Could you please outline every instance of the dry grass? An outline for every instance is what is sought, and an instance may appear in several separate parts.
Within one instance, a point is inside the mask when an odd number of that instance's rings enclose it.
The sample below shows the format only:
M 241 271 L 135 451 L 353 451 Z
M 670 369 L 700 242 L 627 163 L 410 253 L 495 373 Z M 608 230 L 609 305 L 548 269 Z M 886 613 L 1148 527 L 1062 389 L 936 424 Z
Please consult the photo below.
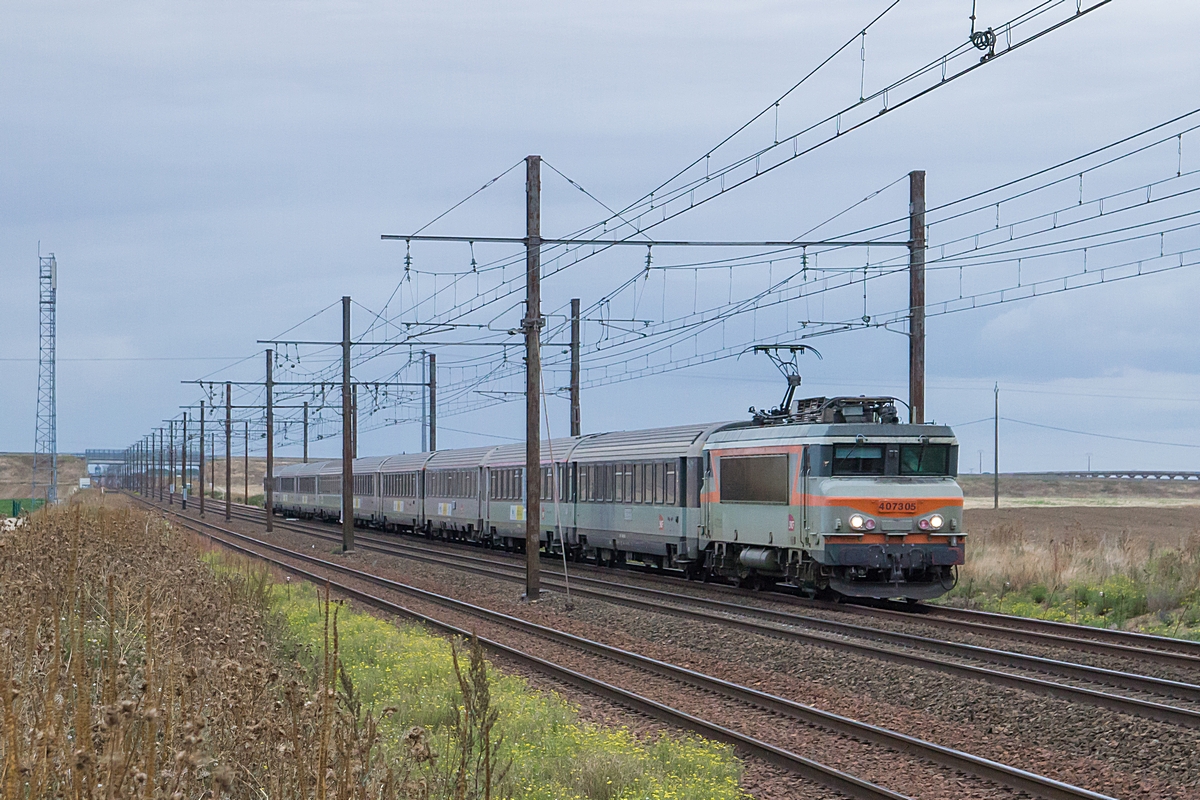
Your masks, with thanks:
M 1017 519 L 974 531 L 968 541 L 966 563 L 961 572 L 959 586 L 950 597 L 971 605 L 1027 615 L 1107 625 L 1127 625 L 1175 635 L 1200 635 L 1200 531 L 1186 529 L 1154 536 L 1138 536 L 1126 529 L 1094 535 L 1075 525 L 1049 532 L 1030 529 Z
M 585 725 L 561 698 L 532 691 L 522 679 L 494 672 L 477 642 L 448 642 L 414 626 L 399 627 L 338 602 L 308 583 L 277 581 L 262 566 L 213 549 L 157 515 L 125 507 L 123 498 L 83 492 L 73 504 L 38 511 L 19 527 L 0 532 L 0 800 L 57 797 L 71 800 L 265 798 L 308 800 L 482 800 L 517 796 L 531 800 L 719 800 L 745 797 L 738 785 L 740 765 L 727 748 L 692 737 L 639 742 L 629 731 Z
M 340 676 L 335 606 L 325 605 L 325 647 L 315 676 L 296 664 L 278 663 L 270 637 L 266 600 L 270 577 L 251 571 L 215 572 L 199 560 L 200 548 L 185 535 L 145 512 L 76 504 L 33 515 L 28 526 L 0 537 L 0 677 L 3 729 L 0 733 L 0 795 L 7 800 L 30 797 L 107 798 L 261 797 L 302 798 L 431 797 L 427 784 L 412 778 L 431 755 L 420 731 L 413 731 L 402 757 L 384 759 L 378 746 L 378 718 L 356 703 L 353 687 Z

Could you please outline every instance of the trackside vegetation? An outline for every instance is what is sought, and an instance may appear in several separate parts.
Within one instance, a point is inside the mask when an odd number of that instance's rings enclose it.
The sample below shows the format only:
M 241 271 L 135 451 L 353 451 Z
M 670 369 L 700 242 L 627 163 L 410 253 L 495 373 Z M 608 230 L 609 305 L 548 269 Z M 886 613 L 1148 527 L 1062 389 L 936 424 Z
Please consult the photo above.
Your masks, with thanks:
M 495 722 L 475 731 L 475 741 L 465 743 L 469 759 L 481 766 L 470 771 L 471 786 L 482 785 L 481 772 L 491 760 L 495 796 L 543 800 L 594 799 L 741 798 L 746 796 L 739 788 L 739 765 L 728 748 L 696 737 L 659 737 L 646 743 L 626 729 L 597 727 L 580 721 L 576 710 L 557 695 L 532 691 L 522 678 L 498 673 L 484 661 L 476 643 L 449 643 L 415 625 L 397 625 L 344 606 L 338 612 L 339 658 L 357 701 L 366 707 L 389 710 L 381 726 L 384 749 L 401 750 L 420 736 L 423 745 L 456 761 L 462 757 L 461 716 Z M 302 648 L 301 660 L 312 665 L 320 655 L 324 626 L 323 597 L 308 583 L 276 588 L 270 605 L 286 622 L 289 638 Z M 420 775 L 433 787 L 453 781 L 446 764 L 428 763 Z M 484 754 L 485 735 L 491 751 Z
M 1019 527 L 1006 525 L 968 540 L 965 563 L 957 587 L 945 597 L 945 602 L 990 611 L 1093 626 L 1134 629 L 1147 633 L 1200 640 L 1200 533 L 1183 534 L 1177 546 L 1137 547 L 1129 536 L 1107 536 L 1093 543 L 1043 541 L 1029 536 Z
M 68 505 L 39 510 L 17 529 L 0 531 L 0 800 L 32 798 L 293 798 L 297 800 L 489 800 L 493 798 L 741 798 L 739 763 L 728 749 L 693 737 L 640 738 L 629 731 L 589 725 L 562 698 L 533 691 L 523 680 L 494 671 L 476 643 L 440 639 L 416 627 L 399 627 L 331 600 L 309 585 L 274 581 L 266 569 L 219 553 L 160 516 L 125 507 L 125 499 L 82 493 Z

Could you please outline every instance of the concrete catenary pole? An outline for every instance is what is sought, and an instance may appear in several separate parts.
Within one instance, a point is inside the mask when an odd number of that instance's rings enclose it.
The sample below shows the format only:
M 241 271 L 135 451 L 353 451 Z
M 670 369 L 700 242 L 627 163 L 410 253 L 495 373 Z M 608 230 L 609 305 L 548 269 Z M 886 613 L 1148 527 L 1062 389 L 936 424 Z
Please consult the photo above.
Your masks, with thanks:
M 186 511 L 187 507 L 188 485 L 188 437 L 187 426 L 188 416 L 186 411 L 183 412 L 182 427 L 181 470 L 181 503 L 182 509 Z
M 429 452 L 428 443 L 428 361 L 423 357 L 421 361 L 422 377 L 421 427 L 421 448 L 422 452 Z M 421 351 L 423 356 L 426 355 L 425 351 Z
M 437 448 L 436 440 L 437 422 L 436 410 L 437 406 L 436 394 L 437 384 L 437 378 L 436 355 L 431 353 L 428 356 L 428 400 L 429 450 L 434 452 Z
M 996 383 L 994 390 L 994 509 L 999 509 L 999 479 L 998 456 L 998 418 L 998 383 Z
M 249 421 L 247 418 L 244 422 L 244 503 L 249 504 L 248 488 L 249 480 L 248 481 L 249 471 Z
M 158 499 L 161 504 L 164 498 L 164 485 L 165 481 L 164 474 L 165 461 L 164 446 L 164 429 L 160 426 L 158 429 L 158 454 L 157 487 Z
M 925 288 L 926 234 L 925 216 L 926 212 L 926 173 L 922 170 L 910 172 L 910 233 L 909 248 L 910 254 L 909 387 L 910 423 L 925 424 Z
M 536 155 L 526 157 L 527 175 L 526 257 L 527 267 L 527 285 L 526 314 L 523 323 L 526 348 L 526 447 L 525 492 L 526 562 L 527 574 L 525 598 L 529 601 L 536 601 L 540 595 L 540 500 L 541 480 L 540 449 L 540 393 L 541 389 L 540 332 L 542 325 L 540 305 L 540 171 L 541 157 Z
M 169 458 L 170 488 L 168 494 L 168 501 L 169 505 L 173 505 L 176 488 L 176 476 L 175 445 L 175 430 L 174 419 L 169 422 L 169 436 L 170 442 L 168 450 Z
M 274 352 L 271 348 L 266 350 L 265 381 L 266 409 L 265 413 L 266 437 L 266 449 L 264 491 L 264 505 L 266 521 L 266 531 L 271 532 L 273 528 L 273 491 L 274 487 L 273 464 L 273 365 Z
M 303 404 L 303 463 L 308 463 L 309 459 L 309 404 L 306 400 Z
M 581 435 L 580 387 L 580 344 L 581 340 L 580 323 L 580 298 L 573 298 L 571 302 L 570 374 L 570 432 L 572 437 L 577 437 Z
M 231 519 L 232 440 L 232 396 L 231 383 L 227 382 L 225 387 L 226 403 L 225 436 L 225 519 L 228 523 Z
M 205 401 L 201 399 L 200 404 L 199 460 L 198 461 L 199 513 L 202 518 L 205 514 L 205 492 L 203 484 L 205 477 L 205 425 L 206 421 L 205 406 Z
M 351 377 L 351 298 L 343 295 L 342 302 L 343 332 L 342 339 L 342 419 L 343 423 L 342 450 L 342 551 L 346 553 L 354 551 L 353 476 L 353 431 Z

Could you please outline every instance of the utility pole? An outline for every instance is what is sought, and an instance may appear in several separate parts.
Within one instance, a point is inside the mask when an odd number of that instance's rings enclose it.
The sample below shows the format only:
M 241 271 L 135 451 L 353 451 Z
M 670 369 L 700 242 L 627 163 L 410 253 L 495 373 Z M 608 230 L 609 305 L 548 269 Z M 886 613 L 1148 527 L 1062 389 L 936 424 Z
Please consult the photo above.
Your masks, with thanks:
M 231 518 L 231 481 L 232 473 L 231 469 L 232 447 L 232 396 L 231 383 L 227 382 L 225 386 L 226 390 L 225 449 L 225 521 L 229 522 Z
M 249 462 L 249 419 L 244 420 L 244 503 L 249 505 L 248 486 Z
M 174 419 L 169 422 L 169 436 L 170 440 L 169 451 L 170 489 L 168 493 L 168 504 L 173 506 L 175 490 L 175 442 Z
M 188 416 L 186 411 L 183 413 L 182 430 L 181 467 L 182 480 L 181 506 L 185 512 L 187 508 L 188 484 L 188 441 L 187 426 Z
M 925 309 L 926 211 L 925 170 L 910 172 L 910 251 L 909 390 L 910 420 L 911 424 L 924 424 L 925 390 Z
M 570 436 L 575 437 L 581 436 L 580 387 L 580 298 L 573 298 L 571 302 L 570 374 Z
M 351 402 L 352 410 L 352 458 L 358 458 L 358 425 L 359 421 L 358 408 L 358 384 L 352 384 L 352 398 Z
M 428 441 L 428 365 L 427 359 L 422 359 L 421 363 L 422 371 L 422 394 L 421 413 L 422 417 L 421 422 L 421 446 L 422 452 L 429 452 Z M 423 350 L 422 355 L 426 355 Z
M 199 445 L 198 475 L 199 495 L 199 514 L 202 518 L 205 513 L 205 493 L 203 485 L 205 474 L 205 400 L 200 400 L 200 422 Z
M 272 370 L 274 353 L 273 349 L 266 349 L 265 382 L 266 406 L 266 460 L 264 486 L 264 506 L 266 521 L 265 528 L 267 532 L 273 531 L 273 375 Z
M 436 354 L 430 353 L 428 357 L 428 374 L 429 380 L 428 384 L 429 408 L 429 450 L 434 452 L 437 448 L 436 439 L 436 410 L 437 406 L 436 395 L 437 376 L 436 359 Z
M 210 496 L 215 498 L 215 434 L 211 434 L 209 439 L 210 457 L 209 461 L 210 467 Z
M 308 463 L 309 459 L 309 404 L 306 400 L 303 404 L 303 463 Z
M 998 443 L 999 439 L 998 434 L 998 383 L 996 383 L 994 391 L 995 400 L 994 415 L 994 509 L 999 509 L 999 479 L 998 456 Z
M 527 174 L 526 256 L 527 266 L 527 285 L 526 314 L 522 325 L 525 334 L 526 352 L 526 467 L 525 484 L 526 562 L 527 574 L 525 598 L 532 603 L 540 598 L 540 499 L 541 479 L 540 448 L 540 394 L 541 388 L 540 333 L 542 325 L 540 305 L 540 163 L 540 156 L 531 155 L 526 158 Z
M 158 500 L 161 504 L 163 500 L 164 488 L 164 452 L 163 429 L 161 425 L 158 429 L 157 472 L 157 488 Z
M 353 482 L 353 430 L 351 384 L 351 298 L 343 295 L 342 302 L 343 321 L 342 340 L 342 419 L 343 423 L 342 450 L 342 518 L 343 552 L 348 553 L 354 550 Z

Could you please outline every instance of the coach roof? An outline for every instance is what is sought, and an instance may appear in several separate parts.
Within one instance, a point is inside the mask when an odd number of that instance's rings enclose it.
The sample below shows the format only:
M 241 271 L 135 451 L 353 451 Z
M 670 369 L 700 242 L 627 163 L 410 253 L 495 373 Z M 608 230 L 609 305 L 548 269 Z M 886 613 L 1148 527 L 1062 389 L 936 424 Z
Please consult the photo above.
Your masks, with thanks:
M 663 459 L 700 456 L 706 439 L 713 433 L 731 424 L 726 422 L 697 425 L 597 434 L 584 437 L 571 454 L 570 460 L 581 462 L 631 461 Z

